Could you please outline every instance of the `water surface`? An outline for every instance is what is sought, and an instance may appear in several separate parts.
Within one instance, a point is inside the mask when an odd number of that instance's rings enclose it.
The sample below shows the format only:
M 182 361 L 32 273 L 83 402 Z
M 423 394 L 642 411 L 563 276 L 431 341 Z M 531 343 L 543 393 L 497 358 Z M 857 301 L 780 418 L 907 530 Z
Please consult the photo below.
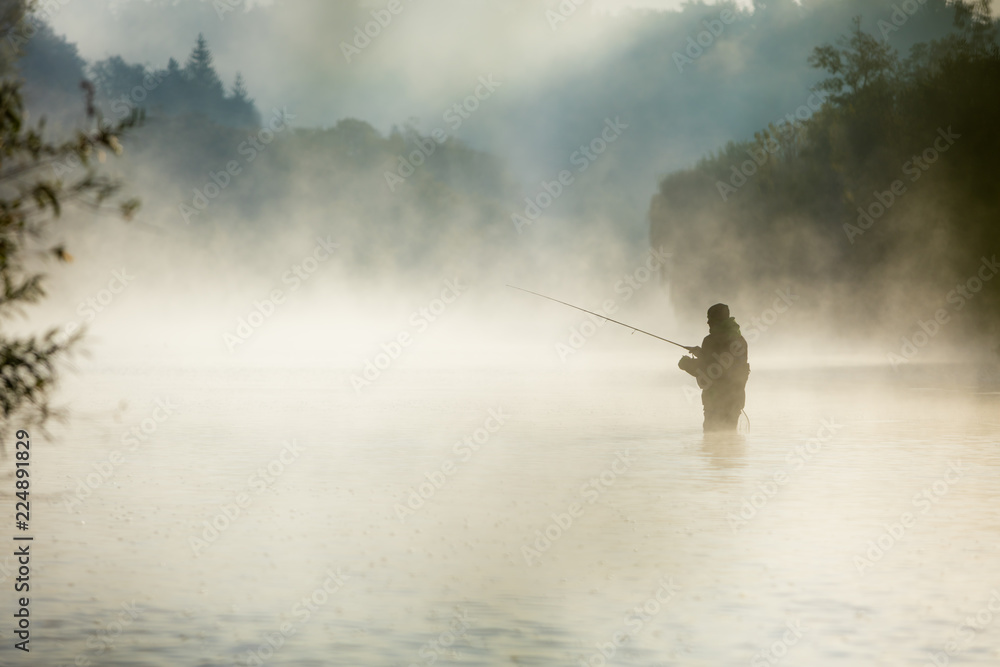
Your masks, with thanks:
M 68 381 L 61 395 L 73 408 L 71 420 L 33 450 L 32 650 L 28 661 L 6 641 L 0 658 L 5 664 L 182 665 L 741 665 L 922 665 L 926 664 L 997 665 L 1000 658 L 1000 564 L 1000 396 L 963 375 L 852 369 L 753 372 L 748 390 L 749 432 L 737 437 L 706 437 L 700 431 L 700 407 L 684 377 L 671 370 L 456 371 L 394 370 L 358 396 L 343 369 L 173 369 L 92 365 Z

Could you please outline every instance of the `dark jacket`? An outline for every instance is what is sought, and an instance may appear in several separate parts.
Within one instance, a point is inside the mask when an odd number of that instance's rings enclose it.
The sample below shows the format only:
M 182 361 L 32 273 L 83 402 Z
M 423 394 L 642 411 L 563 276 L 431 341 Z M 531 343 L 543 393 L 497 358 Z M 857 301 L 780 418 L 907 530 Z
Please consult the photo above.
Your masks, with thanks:
M 732 389 L 742 389 L 747 382 L 750 370 L 747 353 L 748 347 L 734 318 L 730 318 L 711 324 L 709 335 L 705 337 L 700 348 L 693 351 L 695 358 L 684 358 L 679 365 L 683 370 L 696 377 L 700 388 L 706 391 L 724 391 Z

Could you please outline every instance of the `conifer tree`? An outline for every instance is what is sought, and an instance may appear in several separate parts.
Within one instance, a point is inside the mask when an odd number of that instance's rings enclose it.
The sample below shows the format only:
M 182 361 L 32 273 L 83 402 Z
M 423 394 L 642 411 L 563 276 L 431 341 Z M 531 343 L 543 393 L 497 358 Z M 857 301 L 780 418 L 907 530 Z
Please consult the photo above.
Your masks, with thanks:
M 222 85 L 213 66 L 213 57 L 203 34 L 199 34 L 195 46 L 190 55 L 184 71 L 191 82 L 207 89 L 217 89 L 221 91 Z

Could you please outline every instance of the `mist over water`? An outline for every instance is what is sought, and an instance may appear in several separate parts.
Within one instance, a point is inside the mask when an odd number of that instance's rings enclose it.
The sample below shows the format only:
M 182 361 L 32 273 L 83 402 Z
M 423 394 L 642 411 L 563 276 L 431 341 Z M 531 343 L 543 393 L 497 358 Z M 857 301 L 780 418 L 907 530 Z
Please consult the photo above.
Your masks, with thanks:
M 146 121 L 123 135 L 124 155 L 101 154 L 98 165 L 144 201 L 133 221 L 69 208 L 51 228 L 73 261 L 28 258 L 45 273 L 46 298 L 6 325 L 7 334 L 86 331 L 52 396 L 66 416 L 32 433 L 31 653 L 0 642 L 0 662 L 44 665 L 948 665 L 995 665 L 1000 658 L 1000 571 L 997 566 L 1000 381 L 995 210 L 982 166 L 998 135 L 986 118 L 994 97 L 935 96 L 925 90 L 988 91 L 998 71 L 989 6 L 967 30 L 954 22 L 967 6 L 930 1 L 893 18 L 894 3 L 772 2 L 683 5 L 533 2 L 263 3 L 110 3 L 75 0 L 52 13 L 20 62 L 31 119 L 46 113 L 59 137 L 81 122 L 78 77 L 94 78 L 104 112 L 144 107 Z M 749 346 L 748 402 L 737 433 L 703 433 L 701 390 L 676 364 L 685 351 L 631 327 L 693 347 L 708 333 L 705 310 L 726 302 Z M 808 60 L 815 47 L 849 37 L 855 14 L 863 30 L 904 57 L 915 43 L 931 45 L 885 77 L 887 97 L 838 99 Z M 14 559 L 0 556 L 4 617 L 13 613 Z M 913 162 L 952 124 L 962 136 L 925 164 Z M 528 289 L 623 322 L 623 326 L 513 288 Z M 844 231 L 894 189 L 868 227 Z M 355 31 L 382 16 L 384 25 L 362 46 Z M 68 182 L 86 170 L 66 163 L 52 173 Z M 880 115 L 888 99 L 926 102 Z
M 956 640 L 967 665 L 995 661 L 996 626 L 967 619 L 990 607 L 995 529 L 996 395 L 902 387 L 870 371 L 754 372 L 747 409 L 754 419 L 748 435 L 704 436 L 696 408 L 675 375 L 641 370 L 544 371 L 401 370 L 361 397 L 320 369 L 137 370 L 94 370 L 65 386 L 76 410 L 71 432 L 56 430 L 61 443 L 40 453 L 36 465 L 50 471 L 38 493 L 47 501 L 38 530 L 54 536 L 39 572 L 38 616 L 47 619 L 37 639 L 57 665 L 84 654 L 107 664 L 170 664 L 196 657 L 204 664 L 253 664 L 247 652 L 268 655 L 268 638 L 280 645 L 267 664 L 426 664 L 437 640 L 440 660 L 460 664 L 586 662 L 610 642 L 620 664 L 739 664 L 767 651 L 817 665 L 848 660 L 914 664 Z M 119 438 L 154 413 L 157 399 L 173 411 L 135 448 Z M 142 610 L 120 636 L 113 625 L 124 601 Z M 125 458 L 105 480 L 99 471 L 117 449 Z M 97 654 L 102 642 L 111 633 L 115 650 Z

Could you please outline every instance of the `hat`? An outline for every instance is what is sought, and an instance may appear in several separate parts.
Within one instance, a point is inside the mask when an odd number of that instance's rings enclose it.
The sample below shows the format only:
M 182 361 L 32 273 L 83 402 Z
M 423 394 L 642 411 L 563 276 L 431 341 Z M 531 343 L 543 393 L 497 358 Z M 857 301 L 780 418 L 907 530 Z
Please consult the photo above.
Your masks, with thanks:
M 728 305 L 718 303 L 709 308 L 707 314 L 709 321 L 723 321 L 730 318 L 730 313 Z

